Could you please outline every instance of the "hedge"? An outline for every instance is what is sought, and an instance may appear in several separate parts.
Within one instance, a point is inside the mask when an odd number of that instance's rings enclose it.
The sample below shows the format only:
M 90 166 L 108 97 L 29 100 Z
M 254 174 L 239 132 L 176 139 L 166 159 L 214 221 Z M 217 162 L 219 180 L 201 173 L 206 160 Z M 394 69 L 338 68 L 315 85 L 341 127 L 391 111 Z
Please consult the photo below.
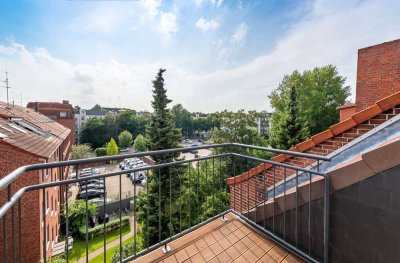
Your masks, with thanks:
M 94 238 L 95 237 L 102 235 L 104 231 L 104 224 L 100 224 L 92 228 L 88 228 L 88 240 L 90 240 Z M 113 230 L 118 229 L 120 226 L 120 222 L 119 218 L 109 221 L 106 225 L 106 231 L 109 232 Z M 84 240 L 86 239 L 86 226 L 84 225 L 80 227 L 79 228 L 79 237 Z M 121 218 L 122 222 L 121 223 L 121 227 L 125 226 L 130 224 L 130 218 L 129 216 L 125 216 Z
M 101 148 L 96 148 L 95 150 L 96 156 L 105 156 L 107 155 L 107 151 L 105 147 L 99 147 Z

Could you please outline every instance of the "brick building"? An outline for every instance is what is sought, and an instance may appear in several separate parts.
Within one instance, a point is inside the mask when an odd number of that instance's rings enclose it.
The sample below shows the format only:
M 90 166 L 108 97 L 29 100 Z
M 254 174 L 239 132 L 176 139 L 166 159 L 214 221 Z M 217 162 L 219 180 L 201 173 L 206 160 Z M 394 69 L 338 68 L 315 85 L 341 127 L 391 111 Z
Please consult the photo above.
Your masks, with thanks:
M 0 178 L 24 165 L 65 160 L 70 159 L 71 151 L 71 130 L 49 118 L 31 109 L 17 106 L 11 106 L 6 103 L 0 102 Z M 51 255 L 53 245 L 58 241 L 60 217 L 60 205 L 65 201 L 65 188 L 53 187 L 45 190 L 44 197 L 41 191 L 29 192 L 24 195 L 21 201 L 21 223 L 15 214 L 14 221 L 17 227 L 20 223 L 22 228 L 15 228 L 14 234 L 22 229 L 22 245 L 25 249 L 23 255 L 24 262 L 39 262 L 45 248 L 47 255 Z M 55 168 L 44 171 L 28 171 L 11 184 L 11 195 L 25 186 L 61 180 L 67 177 L 68 169 Z M 7 243 L 8 255 L 16 252 L 12 251 L 11 242 L 11 224 L 12 220 L 10 211 L 7 215 Z M 43 226 L 43 199 L 45 197 L 45 205 L 46 225 Z M 1 206 L 6 202 L 5 190 L 0 196 Z M 46 249 L 43 245 L 43 227 L 46 227 Z M 0 240 L 0 255 L 3 250 L 4 240 Z M 0 228 L 0 236 L 3 236 L 3 228 Z M 15 211 L 20 208 L 17 206 Z
M 361 49 L 358 52 L 356 103 L 338 107 L 341 112 L 340 122 L 331 126 L 328 130 L 324 131 L 288 150 L 326 156 L 332 153 L 394 117 L 400 113 L 400 39 Z M 262 164 L 240 175 L 228 179 L 231 191 L 231 206 L 234 207 L 234 200 L 242 200 L 236 204 L 236 210 L 246 210 L 264 198 L 264 193 L 258 187 L 264 180 L 267 189 L 295 172 L 279 167 L 274 168 L 269 164 Z M 272 158 L 272 161 L 285 163 L 306 168 L 315 162 L 313 160 L 281 154 Z M 249 183 L 249 187 L 241 187 L 244 182 Z
M 75 139 L 74 124 L 74 110 L 72 106 L 68 100 L 63 100 L 62 103 L 54 102 L 29 102 L 26 107 L 36 111 L 63 125 L 68 128 L 72 131 L 69 136 L 70 143 L 73 144 Z

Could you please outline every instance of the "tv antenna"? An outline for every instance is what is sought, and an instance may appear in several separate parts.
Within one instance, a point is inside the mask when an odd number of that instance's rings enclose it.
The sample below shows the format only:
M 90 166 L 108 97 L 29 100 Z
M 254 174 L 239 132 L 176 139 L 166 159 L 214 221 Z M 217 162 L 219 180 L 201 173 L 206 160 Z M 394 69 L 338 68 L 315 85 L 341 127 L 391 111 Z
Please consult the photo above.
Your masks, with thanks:
M 8 73 L 9 73 L 7 69 L 7 63 L 6 65 L 6 70 L 5 72 L 6 78 L 3 82 L 5 83 L 5 86 L 1 86 L 1 87 L 6 88 L 7 92 L 7 103 L 9 106 L 9 90 L 11 87 L 9 86 Z

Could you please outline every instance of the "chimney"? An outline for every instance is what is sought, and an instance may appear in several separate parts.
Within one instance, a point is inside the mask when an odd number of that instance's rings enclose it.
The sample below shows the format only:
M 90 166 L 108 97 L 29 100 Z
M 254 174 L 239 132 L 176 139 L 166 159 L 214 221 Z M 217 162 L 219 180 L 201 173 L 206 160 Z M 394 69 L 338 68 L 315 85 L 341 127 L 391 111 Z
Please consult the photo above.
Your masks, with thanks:
M 354 103 L 350 103 L 342 106 L 337 107 L 336 109 L 339 110 L 340 116 L 340 122 L 345 120 L 351 117 L 356 111 L 356 107 Z
M 388 42 L 387 42 L 358 50 L 357 80 L 355 110 L 357 112 L 372 105 L 377 101 L 394 93 L 400 91 L 400 39 Z
M 35 111 L 38 112 L 39 112 L 39 102 L 35 102 Z
M 69 100 L 63 100 L 62 103 L 65 104 L 69 104 Z

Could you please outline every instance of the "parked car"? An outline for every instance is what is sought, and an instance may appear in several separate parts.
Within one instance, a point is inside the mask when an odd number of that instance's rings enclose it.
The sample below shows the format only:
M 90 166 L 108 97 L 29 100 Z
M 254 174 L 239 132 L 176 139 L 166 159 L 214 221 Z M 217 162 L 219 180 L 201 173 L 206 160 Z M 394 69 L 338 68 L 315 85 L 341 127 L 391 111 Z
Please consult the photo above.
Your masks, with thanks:
M 99 184 L 93 183 L 95 184 L 90 184 L 81 186 L 81 191 L 84 191 L 86 188 L 91 189 L 104 189 L 104 184 Z
M 143 179 L 147 178 L 146 177 L 143 172 L 138 172 L 134 173 L 131 173 L 130 177 L 133 184 L 134 183 L 141 183 Z
M 104 203 L 104 198 L 95 198 L 88 201 L 88 202 L 96 204 L 98 206 L 102 206 Z M 106 198 L 106 203 L 108 203 L 112 201 L 112 199 Z
M 89 184 L 103 184 L 104 180 L 105 179 L 102 178 L 98 179 L 90 179 L 86 181 L 81 181 L 80 184 L 82 186 Z
M 91 199 L 99 197 L 103 197 L 106 193 L 104 190 L 94 189 L 88 189 L 87 191 L 85 190 L 78 193 L 77 198 L 78 199 L 85 199 L 87 196 L 87 199 Z
M 93 214 L 93 216 L 90 216 L 89 219 L 89 225 L 92 229 L 95 225 L 96 223 L 96 218 Z
M 143 180 L 142 179 L 141 184 L 143 187 L 146 186 L 147 182 L 147 177 L 145 176 Z
M 93 172 L 83 172 L 85 173 L 80 173 L 80 177 L 82 177 L 93 176 L 94 175 Z
M 189 152 L 192 154 L 198 154 L 198 150 L 194 150 L 194 149 Z

